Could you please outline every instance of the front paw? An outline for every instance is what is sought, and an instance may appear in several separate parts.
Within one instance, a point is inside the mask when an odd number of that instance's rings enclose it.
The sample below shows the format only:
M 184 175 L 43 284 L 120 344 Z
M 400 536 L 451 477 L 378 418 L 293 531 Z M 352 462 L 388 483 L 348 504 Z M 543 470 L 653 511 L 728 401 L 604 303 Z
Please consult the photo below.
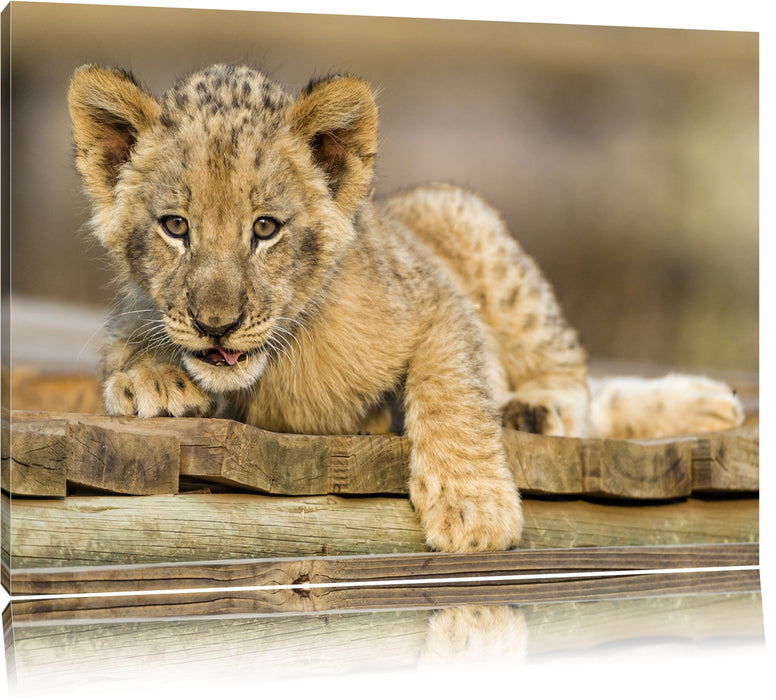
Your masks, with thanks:
M 459 668 L 463 665 L 511 665 L 524 663 L 527 657 L 528 627 L 522 611 L 510 605 L 477 605 L 453 607 L 435 611 L 429 619 L 424 645 L 418 663 L 418 670 L 427 671 Z
M 519 493 L 510 477 L 491 476 L 476 478 L 471 476 L 457 480 L 447 478 L 435 483 L 428 477 L 410 478 L 410 499 L 419 515 L 427 543 L 434 550 L 448 552 L 465 552 L 509 549 L 517 545 L 522 531 L 523 519 Z
M 130 415 L 135 414 L 142 418 L 161 416 L 205 415 L 211 408 L 211 399 L 202 392 L 182 370 L 174 366 L 149 360 L 140 363 L 123 372 L 115 372 L 105 381 L 104 396 L 106 409 L 109 414 L 120 415 Z

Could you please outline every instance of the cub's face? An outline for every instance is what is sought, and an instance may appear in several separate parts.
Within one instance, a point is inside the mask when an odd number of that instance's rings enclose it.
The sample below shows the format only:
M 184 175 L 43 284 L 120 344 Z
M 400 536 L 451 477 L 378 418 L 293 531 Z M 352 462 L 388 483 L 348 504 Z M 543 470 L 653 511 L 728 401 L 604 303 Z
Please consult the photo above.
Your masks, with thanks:
M 343 251 L 354 236 L 352 217 L 369 188 L 376 142 L 376 107 L 365 82 L 344 76 L 311 83 L 295 100 L 261 74 L 245 67 L 215 66 L 178 82 L 158 101 L 123 73 L 86 66 L 75 73 L 69 95 L 78 167 L 94 203 L 93 230 L 110 250 L 125 280 L 141 291 L 164 328 L 164 342 L 173 347 L 192 377 L 211 393 L 250 387 L 259 378 L 271 353 L 281 351 L 300 326 L 299 317 L 331 276 Z

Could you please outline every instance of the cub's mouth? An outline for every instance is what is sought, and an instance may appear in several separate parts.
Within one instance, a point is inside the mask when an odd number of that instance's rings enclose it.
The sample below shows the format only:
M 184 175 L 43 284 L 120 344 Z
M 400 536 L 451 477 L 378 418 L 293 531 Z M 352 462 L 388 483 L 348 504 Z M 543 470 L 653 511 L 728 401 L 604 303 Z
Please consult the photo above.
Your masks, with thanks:
M 239 363 L 244 362 L 251 353 L 237 350 L 226 349 L 219 346 L 215 346 L 201 351 L 192 353 L 193 357 L 201 361 L 214 366 L 233 366 Z
M 249 350 L 237 350 L 216 345 L 200 350 L 188 350 L 183 357 L 184 364 L 187 370 L 202 389 L 213 394 L 221 394 L 248 388 L 254 385 L 264 371 L 268 358 L 263 345 Z

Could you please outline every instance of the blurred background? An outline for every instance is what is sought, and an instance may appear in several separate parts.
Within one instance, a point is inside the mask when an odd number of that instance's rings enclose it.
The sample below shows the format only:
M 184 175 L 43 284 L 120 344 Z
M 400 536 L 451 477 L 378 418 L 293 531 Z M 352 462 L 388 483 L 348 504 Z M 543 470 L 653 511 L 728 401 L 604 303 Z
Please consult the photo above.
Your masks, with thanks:
M 758 35 L 753 33 L 382 18 L 77 5 L 11 3 L 12 175 L 12 355 L 15 364 L 90 365 L 97 352 L 100 320 L 114 298 L 105 256 L 83 228 L 90 212 L 75 172 L 65 97 L 69 76 L 86 61 L 125 68 L 158 94 L 178 76 L 214 62 L 244 62 L 260 68 L 295 92 L 314 75 L 343 70 L 365 77 L 378 91 L 381 125 L 376 184 L 378 196 L 424 181 L 452 182 L 479 191 L 503 213 L 512 232 L 550 277 L 567 315 L 593 357 L 717 371 L 758 371 Z M 45 329 L 76 329 L 72 343 L 49 339 Z

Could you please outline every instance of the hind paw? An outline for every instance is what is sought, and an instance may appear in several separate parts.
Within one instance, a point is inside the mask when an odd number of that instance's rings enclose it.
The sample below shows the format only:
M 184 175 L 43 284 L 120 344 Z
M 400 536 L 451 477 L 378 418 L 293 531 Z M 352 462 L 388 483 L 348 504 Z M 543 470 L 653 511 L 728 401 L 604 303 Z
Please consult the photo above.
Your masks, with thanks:
M 556 410 L 552 407 L 538 404 L 532 404 L 516 399 L 512 399 L 503 407 L 502 414 L 503 426 L 526 432 L 548 435 L 564 435 L 564 426 Z
M 704 377 L 671 374 L 664 378 L 670 388 L 670 395 L 668 402 L 664 402 L 671 421 L 675 426 L 673 432 L 677 434 L 725 430 L 740 426 L 744 418 L 744 412 L 740 402 L 727 384 Z
M 638 439 L 657 438 L 731 429 L 740 426 L 743 421 L 744 413 L 740 402 L 727 384 L 701 376 L 670 374 L 661 378 L 647 379 L 632 377 L 608 378 L 595 382 L 593 386 L 592 419 L 594 434 L 611 438 Z

